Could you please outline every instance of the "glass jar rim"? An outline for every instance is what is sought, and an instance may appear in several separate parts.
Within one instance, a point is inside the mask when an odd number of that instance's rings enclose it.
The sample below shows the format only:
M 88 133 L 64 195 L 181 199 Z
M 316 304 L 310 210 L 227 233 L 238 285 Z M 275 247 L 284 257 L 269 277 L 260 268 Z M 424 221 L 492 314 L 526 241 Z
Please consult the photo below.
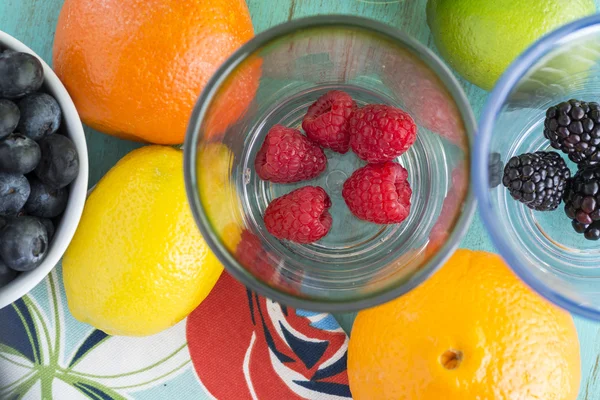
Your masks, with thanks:
M 213 231 L 206 215 L 198 192 L 196 163 L 198 155 L 198 144 L 202 139 L 200 127 L 211 103 L 221 85 L 240 64 L 266 45 L 280 38 L 297 32 L 301 30 L 330 27 L 359 29 L 384 37 L 403 46 L 419 56 L 444 84 L 457 106 L 471 145 L 475 136 L 476 124 L 472 109 L 462 88 L 450 70 L 433 52 L 416 40 L 390 26 L 368 18 L 344 15 L 328 15 L 302 18 L 278 25 L 258 34 L 233 53 L 217 70 L 207 83 L 194 107 L 188 126 L 184 149 L 184 177 L 188 199 L 195 221 L 205 241 L 228 272 L 237 280 L 258 294 L 292 307 L 322 312 L 343 312 L 356 311 L 381 304 L 407 293 L 431 276 L 450 256 L 458 246 L 459 242 L 467 231 L 475 209 L 475 204 L 472 185 L 468 185 L 468 190 L 460 213 L 446 241 L 435 255 L 429 258 L 421 269 L 424 273 L 420 274 L 418 279 L 402 281 L 395 285 L 357 299 L 324 301 L 297 296 L 281 291 L 261 281 L 240 265 Z M 468 153 L 467 160 L 471 165 Z

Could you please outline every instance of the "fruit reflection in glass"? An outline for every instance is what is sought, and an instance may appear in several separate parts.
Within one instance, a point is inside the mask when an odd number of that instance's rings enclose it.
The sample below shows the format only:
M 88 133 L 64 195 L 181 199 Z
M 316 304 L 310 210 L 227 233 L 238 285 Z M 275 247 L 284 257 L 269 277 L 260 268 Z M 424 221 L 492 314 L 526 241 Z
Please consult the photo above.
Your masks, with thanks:
M 436 57 L 418 43 L 378 23 L 358 18 L 331 16 L 298 20 L 272 29 L 251 40 L 221 68 L 202 94 L 191 120 L 185 147 L 185 168 L 188 193 L 197 222 L 207 241 L 229 271 L 248 286 L 272 298 L 297 307 L 334 311 L 364 308 L 403 294 L 427 278 L 456 245 L 471 215 L 472 205 L 468 191 L 469 146 L 473 129 L 473 117 L 460 87 Z M 326 160 L 325 170 L 318 166 L 304 174 L 311 179 L 288 183 L 260 178 L 277 175 L 275 171 L 256 171 L 255 163 L 268 132 L 276 125 L 299 130 L 303 136 L 310 125 L 302 122 L 311 105 L 333 91 L 346 92 L 360 109 L 369 104 L 383 104 L 400 108 L 410 115 L 418 126 L 415 143 L 393 161 L 403 166 L 412 191 L 410 213 L 401 223 L 377 224 L 357 218 L 344 202 L 343 187 L 352 174 L 367 165 L 344 141 L 322 142 L 316 133 L 309 133 L 315 143 L 321 144 Z M 321 187 L 330 199 L 322 203 L 332 217 L 328 234 L 313 243 L 300 243 L 276 238 L 267 231 L 264 218 L 267 207 L 276 199 L 305 186 Z M 249 76 L 259 83 L 253 100 L 240 119 L 227 126 L 215 123 L 227 109 L 228 100 Z M 207 175 L 220 182 L 217 189 L 209 187 Z M 319 151 L 311 149 L 319 159 Z

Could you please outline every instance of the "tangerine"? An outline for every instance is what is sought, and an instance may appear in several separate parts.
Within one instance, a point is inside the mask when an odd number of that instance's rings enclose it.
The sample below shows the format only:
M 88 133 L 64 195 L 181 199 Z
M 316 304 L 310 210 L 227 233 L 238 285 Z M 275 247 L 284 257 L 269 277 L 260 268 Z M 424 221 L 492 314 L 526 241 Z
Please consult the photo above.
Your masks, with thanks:
M 566 312 L 552 305 L 533 292 L 519 280 L 497 255 L 459 249 L 439 271 L 423 284 L 407 294 L 391 302 L 359 313 L 352 329 L 348 353 L 348 372 L 351 391 L 354 399 L 417 399 L 421 400 L 484 399 L 529 399 L 562 400 L 576 399 L 580 382 L 580 358 L 578 338 L 572 317 Z
M 83 121 L 94 129 L 126 139 L 161 144 L 177 144 L 183 142 L 191 111 L 202 89 L 221 63 L 254 34 L 248 8 L 244 0 L 102 0 L 66 0 L 60 14 L 56 31 L 53 53 L 54 69 L 71 95 Z M 230 97 L 227 115 L 222 116 L 218 129 L 222 129 L 241 116 L 252 99 L 257 88 L 260 69 L 256 68 L 255 73 L 236 81 L 235 95 Z

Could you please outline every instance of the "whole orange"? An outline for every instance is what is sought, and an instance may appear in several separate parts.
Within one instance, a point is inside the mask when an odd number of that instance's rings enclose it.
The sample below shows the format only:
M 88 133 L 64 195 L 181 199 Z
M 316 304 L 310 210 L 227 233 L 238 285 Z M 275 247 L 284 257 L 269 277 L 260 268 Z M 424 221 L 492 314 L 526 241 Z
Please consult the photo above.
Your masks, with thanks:
M 202 89 L 220 64 L 241 45 L 253 36 L 253 28 L 245 0 L 66 0 L 59 16 L 54 45 L 53 67 L 71 95 L 84 122 L 93 128 L 126 139 L 163 144 L 177 144 L 183 141 L 191 111 Z M 226 118 L 234 120 L 242 114 L 254 96 L 258 83 L 257 75 L 251 75 L 237 81 Z M 234 121 L 221 121 L 221 128 Z
M 360 312 L 355 320 L 350 339 L 348 355 L 348 373 L 353 399 L 416 399 L 421 400 L 486 399 L 530 399 L 559 400 L 576 399 L 580 382 L 580 363 L 579 344 L 573 321 L 569 314 L 548 303 L 519 281 L 498 256 L 489 253 L 458 250 L 437 273 L 423 284 L 407 294 L 387 304 Z

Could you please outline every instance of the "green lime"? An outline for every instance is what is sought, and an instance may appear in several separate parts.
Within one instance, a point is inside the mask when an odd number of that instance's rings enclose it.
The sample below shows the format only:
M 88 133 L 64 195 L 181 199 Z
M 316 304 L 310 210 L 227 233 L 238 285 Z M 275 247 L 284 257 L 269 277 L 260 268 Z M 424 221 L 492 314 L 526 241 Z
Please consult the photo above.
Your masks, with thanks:
M 491 1 L 469 0 L 429 0 L 427 6 L 427 20 L 437 47 L 447 62 L 464 78 L 486 90 L 490 90 L 503 72 L 516 57 L 536 40 L 545 34 L 567 23 L 595 12 L 594 0 L 495 0 Z

